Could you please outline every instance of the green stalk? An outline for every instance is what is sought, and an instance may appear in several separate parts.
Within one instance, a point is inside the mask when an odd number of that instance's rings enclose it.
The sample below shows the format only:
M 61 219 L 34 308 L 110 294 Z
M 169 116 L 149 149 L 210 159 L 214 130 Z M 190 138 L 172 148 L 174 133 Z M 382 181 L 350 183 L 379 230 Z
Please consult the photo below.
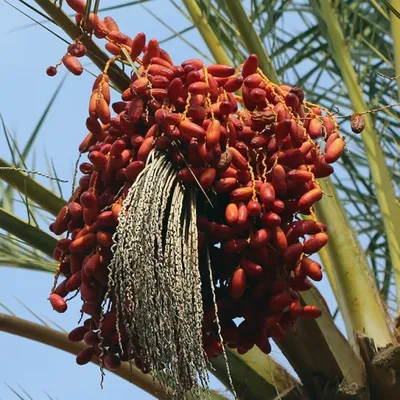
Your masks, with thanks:
M 254 28 L 254 26 L 245 9 L 241 0 L 225 0 L 225 5 L 239 31 L 243 41 L 244 42 L 249 53 L 253 53 L 259 56 L 259 66 L 272 82 L 279 82 L 279 78 L 275 69 L 269 57 L 266 53 L 262 42 Z
M 39 250 L 52 258 L 53 251 L 56 246 L 57 240 L 52 236 L 20 219 L 0 208 L 0 228 L 17 237 L 25 242 L 34 248 Z
M 400 303 L 400 209 L 397 203 L 392 184 L 390 173 L 385 163 L 384 155 L 378 141 L 370 114 L 365 114 L 365 129 L 362 134 L 362 138 L 376 192 L 377 198 L 380 208 L 384 225 L 393 268 L 397 291 L 397 299 L 399 305 Z M 327 38 L 331 47 L 333 57 L 340 71 L 347 89 L 354 112 L 361 112 L 369 109 L 363 97 L 363 93 L 358 81 L 356 73 L 352 64 L 351 57 L 347 47 L 336 11 L 332 6 L 330 0 L 321 0 L 319 4 L 321 17 L 325 23 L 327 32 Z M 374 338 L 375 341 L 378 345 L 381 341 Z M 315 2 L 311 0 L 311 5 L 315 6 Z
M 72 40 L 76 39 L 82 35 L 80 28 L 56 5 L 51 0 L 34 0 L 53 20 Z M 88 56 L 98 68 L 102 71 L 110 57 L 99 48 L 88 35 L 83 35 L 81 41 L 87 48 L 88 52 Z M 129 87 L 129 78 L 115 63 L 109 69 L 108 74 L 115 88 L 120 92 L 122 92 Z
M 307 392 L 315 396 L 311 398 L 340 398 L 349 390 L 358 395 L 357 399 L 369 400 L 366 389 L 365 371 L 363 364 L 346 339 L 337 328 L 323 297 L 316 288 L 312 287 L 311 289 L 301 294 L 302 303 L 316 305 L 322 312 L 322 316 L 316 320 L 299 319 L 296 323 L 294 330 L 286 330 L 287 338 L 277 343 L 285 356 L 299 376 Z M 329 383 L 341 381 L 340 387 L 328 387 Z
M 70 342 L 66 334 L 48 327 L 10 315 L 0 313 L 0 331 L 26 338 L 62 350 L 71 354 L 76 355 L 82 350 L 88 347 L 83 342 Z M 136 367 L 124 361 L 118 369 L 110 372 L 132 383 L 153 396 L 160 399 L 166 400 L 170 397 L 166 395 L 163 389 L 154 379 L 151 374 L 144 374 Z M 209 389 L 208 393 L 211 400 L 228 400 L 225 396 Z M 97 357 L 93 357 L 92 362 L 97 365 L 99 365 Z M 188 398 L 194 400 L 193 396 L 189 393 Z
M 400 18 L 392 12 L 390 12 L 391 27 L 393 43 L 394 54 L 395 64 L 395 72 L 396 76 L 400 75 Z M 390 2 L 392 7 L 400 12 L 400 0 L 391 0 Z M 400 86 L 398 83 L 398 96 L 400 99 Z
M 44 260 L 42 261 L 35 262 L 35 260 L 27 259 L 18 259 L 17 257 L 11 258 L 5 257 L 2 255 L 0 255 L 0 266 L 12 267 L 21 268 L 37 271 L 49 272 L 53 274 L 57 271 L 57 267 L 56 263 L 52 263 Z
M 298 400 L 307 398 L 302 386 L 288 371 L 270 357 L 259 351 L 255 347 L 244 355 L 239 355 L 237 351 L 227 348 L 226 350 L 230 371 L 238 398 L 242 400 L 258 399 L 271 400 L 276 399 L 277 393 L 286 394 L 285 399 Z M 215 370 L 213 373 L 227 388 L 231 388 L 225 365 L 225 359 L 221 356 L 210 361 Z M 251 385 L 249 379 L 251 375 Z
M 326 248 L 322 248 L 318 253 L 319 256 L 322 262 L 323 267 L 326 274 L 330 283 L 330 285 L 336 300 L 338 303 L 338 289 L 336 281 L 334 274 L 334 269 L 335 269 L 332 263 Z
M 7 168 L 11 168 L 12 166 L 2 159 L 0 159 L 0 179 L 6 182 L 17 189 L 23 194 L 47 211 L 53 215 L 56 216 L 62 207 L 65 205 L 65 201 L 41 185 L 30 177 L 19 171 L 9 169 L 1 170 L 2 167 Z
M 1 331 L 36 341 L 67 352 L 76 356 L 82 350 L 87 347 L 83 342 L 75 343 L 69 341 L 67 335 L 62 332 L 49 328 L 45 326 L 12 316 L 0 313 L 0 331 Z M 129 363 L 123 363 L 120 368 L 112 372 L 122 378 L 131 382 L 150 394 L 156 397 L 160 396 L 163 392 L 160 386 L 156 384 L 150 374 L 144 374 L 134 366 L 130 369 Z M 92 359 L 93 363 L 98 364 L 97 358 Z M 165 395 L 160 398 L 166 399 Z
M 209 25 L 206 18 L 202 13 L 200 8 L 195 0 L 182 0 L 191 16 L 193 22 L 198 29 L 209 49 L 217 63 L 229 65 L 231 61 L 223 48 L 214 32 Z
M 332 270 L 337 290 L 337 300 L 344 319 L 349 340 L 355 347 L 356 341 L 355 332 L 364 332 L 368 337 L 373 338 L 378 347 L 382 347 L 392 342 L 392 336 L 389 327 L 389 318 L 378 292 L 375 281 L 371 275 L 364 253 L 356 237 L 351 229 L 343 229 L 344 226 L 350 227 L 344 210 L 340 203 L 336 190 L 330 180 L 325 179 L 319 181 L 323 191 L 331 195 L 332 197 L 325 196 L 315 207 L 318 217 L 327 224 L 329 232 L 329 241 L 327 247 L 330 262 L 335 266 Z

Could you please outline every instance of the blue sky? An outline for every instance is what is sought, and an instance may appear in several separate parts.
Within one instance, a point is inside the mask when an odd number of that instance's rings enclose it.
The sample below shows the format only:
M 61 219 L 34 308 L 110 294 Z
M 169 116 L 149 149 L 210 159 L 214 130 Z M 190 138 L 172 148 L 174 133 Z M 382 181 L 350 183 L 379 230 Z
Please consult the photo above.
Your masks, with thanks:
M 56 64 L 66 51 L 66 44 L 39 26 L 22 28 L 32 22 L 0 0 L 0 52 L 2 59 L 0 66 L 0 111 L 10 131 L 16 134 L 19 146 L 23 147 L 65 72 L 62 67 L 56 77 L 50 78 L 45 73 L 46 67 Z M 100 373 L 95 365 L 77 366 L 71 355 L 52 348 L 0 332 L 1 353 L 0 372 L 0 400 L 16 398 L 7 387 L 5 382 L 17 389 L 19 384 L 36 400 L 47 399 L 45 391 L 58 400 L 75 399 L 97 399 L 124 398 L 147 399 L 152 397 L 110 373 L 107 374 L 104 390 L 100 389 Z M 60 178 L 71 180 L 79 143 L 86 134 L 85 122 L 90 92 L 94 78 L 85 71 L 81 78 L 69 75 L 42 129 L 27 164 L 42 172 L 47 172 L 46 155 L 52 159 Z M 22 318 L 33 319 L 32 315 L 19 304 L 18 299 L 25 303 L 39 315 L 49 318 L 67 330 L 75 328 L 79 317 L 79 300 L 70 304 L 67 314 L 59 315 L 52 311 L 47 299 L 53 278 L 50 274 L 0 267 L 0 302 L 9 307 Z M 122 31 L 132 36 L 141 31 L 145 32 L 148 38 L 154 37 L 161 40 L 171 35 L 170 31 L 159 23 L 141 5 L 112 12 L 112 16 L 116 19 Z M 184 35 L 194 49 L 178 38 L 166 43 L 164 47 L 177 63 L 199 56 L 197 49 L 209 53 L 197 31 L 192 30 Z M 189 25 L 180 12 L 165 0 L 153 0 L 145 5 L 178 31 Z M 318 286 L 324 295 L 330 307 L 334 311 L 335 303 L 328 281 L 324 279 Z M 4 137 L 0 134 L 0 157 L 12 161 Z M 116 0 L 101 0 L 104 7 L 116 4 Z M 273 355 L 287 365 L 287 363 L 274 347 Z M 69 184 L 62 184 L 65 197 L 71 189 Z M 86 59 L 86 67 L 96 73 L 96 68 Z M 22 219 L 26 217 L 23 208 L 16 207 Z M 222 388 L 218 382 L 213 381 L 213 387 Z M 118 94 L 114 93 L 113 100 L 118 101 Z M 339 319 L 339 325 L 343 330 L 343 323 Z

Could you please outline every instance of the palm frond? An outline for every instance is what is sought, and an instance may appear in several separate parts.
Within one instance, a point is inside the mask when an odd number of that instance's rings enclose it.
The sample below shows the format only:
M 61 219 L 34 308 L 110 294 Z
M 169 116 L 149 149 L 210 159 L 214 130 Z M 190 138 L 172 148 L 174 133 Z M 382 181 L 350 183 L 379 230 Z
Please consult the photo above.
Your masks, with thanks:
M 34 202 L 53 215 L 57 215 L 60 210 L 65 204 L 63 199 L 57 196 L 52 192 L 50 191 L 30 177 L 19 171 L 4 160 L 0 158 L 0 179 L 4 181 L 18 189 L 20 193 L 26 194 Z
M 29 224 L 15 216 L 0 208 L 0 228 L 17 237 L 36 249 L 41 250 L 45 254 L 52 256 L 56 243 L 56 239 L 52 236 L 49 235 L 40 229 Z

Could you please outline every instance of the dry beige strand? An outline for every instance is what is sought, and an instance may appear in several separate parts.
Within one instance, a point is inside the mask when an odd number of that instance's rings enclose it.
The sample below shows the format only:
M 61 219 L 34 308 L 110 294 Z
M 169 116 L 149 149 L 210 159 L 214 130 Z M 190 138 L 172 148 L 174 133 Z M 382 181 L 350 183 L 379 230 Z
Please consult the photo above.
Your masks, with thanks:
M 190 198 L 191 194 L 177 181 L 177 177 L 172 165 L 160 154 L 152 152 L 146 166 L 130 189 L 119 214 L 119 224 L 113 239 L 115 243 L 113 247 L 114 256 L 109 268 L 109 289 L 115 294 L 118 321 L 126 327 L 131 341 L 134 336 L 138 338 L 140 348 L 138 356 L 164 388 L 172 387 L 176 398 L 185 398 L 185 394 L 189 389 L 198 392 L 200 398 L 204 396 L 198 384 L 205 388 L 209 385 L 206 359 L 202 345 L 202 326 L 203 314 L 201 292 L 201 283 L 198 262 L 196 215 L 194 200 Z M 188 301 L 189 293 L 193 297 Z

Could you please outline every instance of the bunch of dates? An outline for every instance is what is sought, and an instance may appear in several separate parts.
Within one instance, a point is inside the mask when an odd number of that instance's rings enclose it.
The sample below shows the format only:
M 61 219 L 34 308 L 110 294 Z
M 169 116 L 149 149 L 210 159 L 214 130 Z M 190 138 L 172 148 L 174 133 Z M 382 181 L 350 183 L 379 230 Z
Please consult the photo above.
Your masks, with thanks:
M 154 150 L 165 154 L 174 166 L 182 184 L 197 192 L 197 203 L 200 270 L 204 281 L 203 298 L 204 307 L 203 346 L 209 359 L 221 355 L 224 343 L 243 354 L 255 346 L 267 354 L 271 350 L 269 339 L 284 340 L 286 330 L 292 328 L 298 318 L 314 319 L 322 314 L 316 306 L 301 304 L 299 292 L 311 289 L 311 280 L 322 280 L 321 265 L 310 257 L 328 243 L 327 227 L 315 217 L 312 205 L 324 196 L 317 180 L 333 173 L 333 165 L 346 146 L 333 116 L 328 110 L 306 101 L 301 88 L 275 84 L 259 69 L 257 56 L 253 53 L 239 67 L 217 64 L 206 66 L 201 59 L 190 59 L 176 65 L 155 39 L 147 41 L 144 32 L 132 38 L 121 32 L 113 19 L 90 14 L 84 30 L 106 40 L 106 48 L 112 55 L 108 64 L 93 84 L 86 127 L 89 132 L 80 145 L 79 152 L 87 154 L 88 160 L 80 164 L 79 184 L 50 227 L 53 233 L 67 237 L 59 240 L 53 256 L 58 262 L 58 274 L 66 278 L 52 290 L 50 301 L 55 311 L 64 312 L 67 308 L 66 298 L 79 291 L 82 303 L 83 324 L 69 333 L 70 341 L 84 341 L 88 347 L 77 356 L 77 364 L 86 364 L 96 355 L 112 370 L 131 358 L 144 373 L 149 371 L 137 356 L 139 352 L 127 347 L 128 339 L 124 326 L 120 325 L 118 338 L 115 306 L 112 301 L 106 311 L 101 308 L 108 289 L 107 267 L 112 259 L 113 236 L 123 200 L 145 165 L 150 152 Z M 121 96 L 121 100 L 111 104 L 108 70 L 113 62 L 126 61 L 127 52 L 136 66 L 129 85 Z M 79 75 L 83 70 L 78 58 L 86 54 L 86 47 L 76 39 L 61 62 L 73 73 Z M 208 267 L 211 261 L 222 340 L 218 334 L 215 305 L 210 290 Z M 77 23 L 82 24 L 85 1 L 66 1 L 75 10 Z M 57 67 L 49 67 L 48 74 L 54 76 Z

